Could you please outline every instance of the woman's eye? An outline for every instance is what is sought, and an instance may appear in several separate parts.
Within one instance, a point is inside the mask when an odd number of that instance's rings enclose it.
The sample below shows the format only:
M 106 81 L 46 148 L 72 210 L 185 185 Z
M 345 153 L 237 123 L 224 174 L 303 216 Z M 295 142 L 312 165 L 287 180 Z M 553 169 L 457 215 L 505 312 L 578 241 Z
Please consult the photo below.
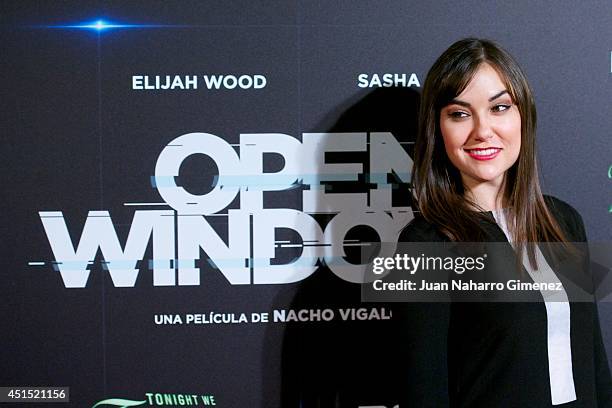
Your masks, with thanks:
M 495 112 L 502 112 L 507 110 L 512 106 L 508 104 L 499 104 L 494 106 L 493 105 L 492 111 Z
M 469 116 L 466 112 L 462 111 L 450 111 L 448 114 L 451 118 L 456 119 L 460 119 Z

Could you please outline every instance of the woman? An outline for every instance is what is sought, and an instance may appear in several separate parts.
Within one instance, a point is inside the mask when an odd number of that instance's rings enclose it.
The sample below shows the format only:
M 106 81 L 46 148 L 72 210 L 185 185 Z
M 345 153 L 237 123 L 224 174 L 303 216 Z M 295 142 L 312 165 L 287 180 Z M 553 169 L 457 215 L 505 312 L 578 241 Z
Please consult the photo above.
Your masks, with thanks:
M 551 270 L 535 242 L 561 242 L 571 250 L 571 242 L 587 241 L 580 215 L 569 205 L 555 198 L 542 196 L 538 180 L 535 142 L 536 114 L 533 96 L 523 73 L 512 57 L 495 43 L 486 40 L 465 39 L 455 43 L 440 56 L 429 72 L 424 86 L 420 110 L 419 131 L 415 148 L 413 179 L 414 196 L 420 213 L 402 232 L 400 241 L 440 242 L 447 241 L 479 242 L 499 241 L 511 244 L 529 276 L 522 276 L 522 280 L 533 278 L 534 271 Z M 448 327 L 448 396 L 451 406 L 514 407 L 545 407 L 562 404 L 569 407 L 612 407 L 612 387 L 595 304 L 567 302 L 567 295 L 564 302 L 451 303 Z

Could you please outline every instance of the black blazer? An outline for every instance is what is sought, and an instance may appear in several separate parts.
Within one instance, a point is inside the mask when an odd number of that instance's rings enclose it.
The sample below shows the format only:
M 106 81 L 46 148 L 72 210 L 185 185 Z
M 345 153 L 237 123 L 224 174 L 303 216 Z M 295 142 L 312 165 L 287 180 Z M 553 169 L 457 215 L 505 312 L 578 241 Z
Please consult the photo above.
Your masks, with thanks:
M 545 306 L 542 302 L 460 303 L 405 304 L 399 312 L 411 331 L 408 347 L 412 347 L 411 366 L 406 369 L 409 379 L 401 406 L 432 407 L 552 407 L 547 350 L 547 320 Z M 574 303 L 570 302 L 570 331 L 573 375 L 577 400 L 557 406 L 568 407 L 612 407 L 612 382 L 601 334 L 596 304 L 585 302 Z M 572 242 L 586 242 L 585 229 L 580 215 L 568 204 L 553 197 L 545 196 L 547 206 Z M 400 234 L 399 242 L 441 242 L 449 240 L 422 217 L 417 215 Z M 493 241 L 508 242 L 504 233 L 495 223 L 491 214 L 491 223 L 482 226 Z

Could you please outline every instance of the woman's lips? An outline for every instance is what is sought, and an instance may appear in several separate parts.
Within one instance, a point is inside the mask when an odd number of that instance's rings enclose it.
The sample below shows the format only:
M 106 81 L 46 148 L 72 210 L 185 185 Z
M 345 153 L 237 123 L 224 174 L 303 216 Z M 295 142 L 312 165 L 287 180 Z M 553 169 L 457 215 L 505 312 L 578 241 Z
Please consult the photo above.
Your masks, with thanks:
M 496 157 L 502 149 L 500 148 L 476 148 L 472 149 L 464 149 L 469 156 L 477 160 L 485 161 L 486 160 L 490 160 Z

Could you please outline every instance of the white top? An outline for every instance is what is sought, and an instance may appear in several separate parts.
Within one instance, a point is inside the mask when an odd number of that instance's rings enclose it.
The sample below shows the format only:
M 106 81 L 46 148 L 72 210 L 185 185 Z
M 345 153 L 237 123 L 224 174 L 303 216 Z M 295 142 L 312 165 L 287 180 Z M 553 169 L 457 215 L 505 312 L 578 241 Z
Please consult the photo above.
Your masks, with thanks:
M 570 307 L 565 289 L 560 291 L 540 291 L 545 301 L 547 320 L 547 337 L 549 373 L 552 405 L 558 405 L 577 400 L 574 382 L 572 366 L 572 356 L 570 334 Z M 556 275 L 547 262 L 539 248 L 535 246 L 535 253 L 538 269 L 534 270 L 531 266 L 526 251 L 523 251 L 522 264 L 534 282 L 561 283 Z M 492 212 L 496 221 L 506 236 L 510 244 L 514 246 L 509 231 L 503 210 L 497 210 Z

